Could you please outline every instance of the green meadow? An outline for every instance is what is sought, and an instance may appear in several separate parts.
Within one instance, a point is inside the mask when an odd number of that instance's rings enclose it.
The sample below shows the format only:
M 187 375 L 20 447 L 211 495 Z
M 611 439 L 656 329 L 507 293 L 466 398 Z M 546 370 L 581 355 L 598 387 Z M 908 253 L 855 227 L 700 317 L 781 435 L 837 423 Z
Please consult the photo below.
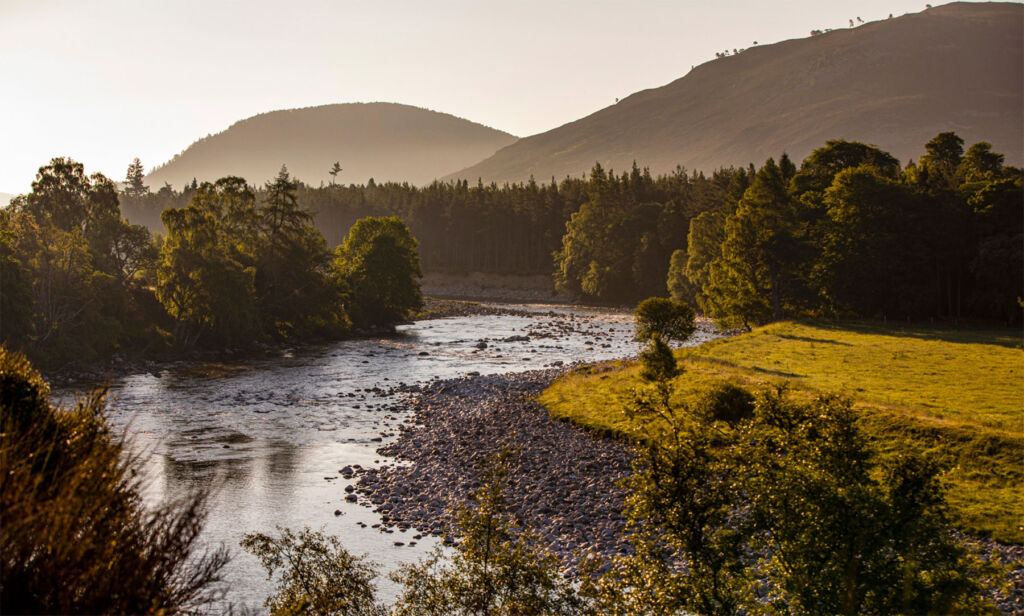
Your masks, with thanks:
M 794 397 L 809 399 L 824 392 L 836 392 L 851 398 L 861 413 L 861 425 L 881 456 L 912 450 L 938 458 L 944 465 L 950 506 L 959 526 L 971 532 L 988 535 L 1005 542 L 1024 543 L 1024 351 L 1019 330 L 892 325 L 875 322 L 780 322 L 734 337 L 675 352 L 683 371 L 673 382 L 673 400 L 682 405 L 694 400 L 708 385 L 727 380 L 754 390 L 786 384 Z M 640 380 L 637 363 L 622 361 L 586 367 L 559 379 L 539 397 L 552 415 L 607 434 L 630 439 L 642 438 L 637 424 L 624 413 Z

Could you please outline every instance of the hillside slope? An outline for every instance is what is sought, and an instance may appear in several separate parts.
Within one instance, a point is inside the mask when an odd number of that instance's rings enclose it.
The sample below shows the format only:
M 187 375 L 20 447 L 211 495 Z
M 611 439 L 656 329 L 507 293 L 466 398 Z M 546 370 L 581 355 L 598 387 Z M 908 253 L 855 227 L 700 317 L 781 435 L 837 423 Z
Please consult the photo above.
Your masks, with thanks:
M 170 161 L 147 175 L 145 182 L 155 190 L 166 182 L 179 189 L 193 179 L 214 180 L 226 175 L 239 175 L 258 185 L 275 176 L 282 164 L 286 164 L 292 175 L 311 185 L 332 180 L 328 172 L 335 161 L 339 161 L 343 169 L 337 180 L 344 183 L 362 183 L 372 177 L 377 181 L 393 180 L 424 184 L 448 172 L 480 160 L 514 141 L 514 136 L 450 115 L 405 105 L 389 103 L 352 103 L 268 112 L 237 122 L 223 132 L 200 139 Z
M 477 164 L 447 177 L 486 181 L 523 181 L 534 175 L 539 181 L 587 172 L 596 161 L 618 170 L 627 169 L 634 160 L 656 172 L 668 172 L 680 164 L 689 169 L 712 170 L 722 166 L 756 164 L 786 151 L 797 163 L 828 139 L 840 138 L 876 144 L 904 161 L 921 155 L 924 143 L 941 131 L 954 130 L 969 143 L 988 140 L 1016 166 L 1024 162 L 1022 120 L 1024 80 L 1024 5 L 1005 3 L 954 3 L 913 14 L 805 38 L 757 47 L 698 66 L 684 77 L 659 88 L 639 92 L 589 116 L 544 133 L 522 139 Z

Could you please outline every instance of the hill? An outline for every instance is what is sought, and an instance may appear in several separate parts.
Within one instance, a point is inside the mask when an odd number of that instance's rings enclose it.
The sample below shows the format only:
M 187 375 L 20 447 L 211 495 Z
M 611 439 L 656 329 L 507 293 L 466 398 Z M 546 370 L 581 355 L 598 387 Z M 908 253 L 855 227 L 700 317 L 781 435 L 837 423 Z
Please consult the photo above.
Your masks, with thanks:
M 450 115 L 405 105 L 389 103 L 352 103 L 268 112 L 237 122 L 224 131 L 199 140 L 168 162 L 150 172 L 145 181 L 154 191 L 166 182 L 179 189 L 193 180 L 214 180 L 226 175 L 238 175 L 260 185 L 275 175 L 284 163 L 294 176 L 311 185 L 331 181 L 328 171 L 337 160 L 343 169 L 337 181 L 347 183 L 363 183 L 372 177 L 377 181 L 393 180 L 424 184 L 450 171 L 478 161 L 516 140 L 512 135 Z
M 447 177 L 486 181 L 524 181 L 532 174 L 539 180 L 587 172 L 596 161 L 618 170 L 627 170 L 634 160 L 656 172 L 668 172 L 680 164 L 687 168 L 710 171 L 721 166 L 759 164 L 786 151 L 796 163 L 829 139 L 859 140 L 880 146 L 905 162 L 922 154 L 922 145 L 941 131 L 954 130 L 969 143 L 986 139 L 1014 165 L 1024 163 L 1022 119 L 1024 80 L 1024 5 L 1006 3 L 954 3 L 910 15 L 750 49 L 700 65 L 685 76 L 663 87 L 638 92 L 585 118 L 515 142 L 481 162 Z

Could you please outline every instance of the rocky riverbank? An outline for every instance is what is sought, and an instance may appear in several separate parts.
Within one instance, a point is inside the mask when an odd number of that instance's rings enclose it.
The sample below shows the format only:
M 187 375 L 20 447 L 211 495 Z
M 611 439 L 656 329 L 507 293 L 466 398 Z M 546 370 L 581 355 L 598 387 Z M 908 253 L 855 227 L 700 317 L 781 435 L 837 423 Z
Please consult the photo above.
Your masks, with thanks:
M 397 461 L 376 469 L 346 469 L 359 478 L 348 497 L 372 507 L 382 516 L 382 531 L 414 528 L 422 532 L 453 537 L 453 508 L 468 503 L 479 484 L 479 469 L 488 456 L 506 447 L 514 452 L 506 489 L 506 501 L 511 512 L 538 535 L 544 544 L 562 559 L 564 573 L 573 574 L 589 550 L 606 557 L 624 553 L 629 547 L 621 540 L 625 491 L 616 484 L 630 474 L 635 452 L 629 445 L 612 439 L 595 436 L 568 423 L 552 420 L 546 410 L 533 399 L 567 368 L 512 374 L 470 377 L 432 382 L 412 396 L 412 420 L 400 427 L 398 440 L 378 450 Z M 979 554 L 986 555 L 999 548 L 1002 562 L 1010 567 L 1010 590 L 994 598 L 1004 614 L 1024 614 L 1024 548 L 961 535 Z
M 634 451 L 624 443 L 596 437 L 567 423 L 554 421 L 534 399 L 562 370 L 544 370 L 524 373 L 437 381 L 423 388 L 414 399 L 411 424 L 403 426 L 399 440 L 380 449 L 380 453 L 396 458 L 398 463 L 377 469 L 360 470 L 352 498 L 358 498 L 381 513 L 385 527 L 412 528 L 435 534 L 451 534 L 453 507 L 467 503 L 479 485 L 478 470 L 488 456 L 506 447 L 514 452 L 506 485 L 506 497 L 510 511 L 535 532 L 566 565 L 566 572 L 574 570 L 578 558 L 590 548 L 607 557 L 626 549 L 620 538 L 625 521 L 622 514 L 625 492 L 616 483 L 630 474 Z

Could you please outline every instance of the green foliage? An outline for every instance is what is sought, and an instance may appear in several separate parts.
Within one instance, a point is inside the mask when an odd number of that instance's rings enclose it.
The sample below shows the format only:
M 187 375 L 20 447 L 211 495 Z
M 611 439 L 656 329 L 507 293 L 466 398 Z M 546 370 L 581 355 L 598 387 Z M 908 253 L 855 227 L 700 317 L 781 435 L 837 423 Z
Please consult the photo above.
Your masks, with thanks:
M 880 463 L 874 456 L 847 400 L 826 394 L 809 403 L 792 402 L 781 389 L 761 393 L 752 417 L 730 424 L 715 421 L 705 413 L 672 403 L 668 387 L 662 384 L 652 387 L 632 405 L 631 414 L 643 420 L 646 449 L 630 482 L 627 513 L 634 554 L 616 559 L 608 575 L 585 582 L 584 591 L 595 600 L 602 614 L 790 614 L 991 613 L 996 607 L 982 596 L 1000 576 L 999 569 L 975 556 L 951 534 L 936 464 L 926 458 L 907 454 Z
M 555 254 L 555 280 L 557 288 L 603 301 L 634 300 L 645 295 L 664 294 L 670 256 L 679 246 L 679 237 L 685 233 L 691 215 L 687 207 L 672 200 L 660 204 L 651 201 L 659 191 L 656 182 L 646 170 L 641 171 L 635 164 L 630 173 L 618 177 L 612 172 L 608 173 L 598 164 L 593 168 L 587 188 L 587 199 L 567 221 L 561 247 Z M 689 178 L 680 172 L 673 180 L 684 186 L 674 187 L 686 203 L 694 201 L 689 189 Z
M 219 192 L 214 186 L 205 183 L 193 203 L 184 209 L 165 211 L 161 218 L 169 231 L 161 252 L 161 261 L 157 274 L 157 296 L 169 314 L 177 320 L 176 336 L 185 345 L 194 344 L 203 333 L 222 343 L 237 343 L 252 339 L 255 332 L 253 269 L 247 268 L 230 254 L 246 248 L 232 242 L 221 217 L 223 210 Z
M 783 175 L 773 160 L 769 159 L 757 174 L 733 213 L 726 219 L 721 254 L 710 266 L 710 279 L 704 288 L 710 315 L 726 323 L 734 316 L 744 323 L 761 323 L 780 318 L 799 281 L 797 266 L 801 250 L 795 231 L 795 212 Z
M 506 509 L 502 493 L 504 481 L 508 473 L 509 453 L 503 452 L 490 460 L 482 478 L 482 486 L 475 494 L 476 506 L 458 511 L 459 540 L 456 554 L 447 559 L 439 550 L 420 562 L 403 566 L 392 578 L 405 587 L 395 606 L 394 616 L 465 616 L 485 614 L 494 616 L 583 614 L 583 603 L 576 597 L 571 585 L 558 574 L 556 558 L 538 545 L 537 540 L 529 531 L 520 527 Z
M 706 614 L 747 614 L 759 604 L 754 597 L 756 555 L 748 550 L 752 532 L 749 516 L 742 515 L 743 496 L 736 483 L 740 469 L 721 452 L 732 435 L 700 423 L 670 401 L 669 388 L 660 383 L 639 394 L 627 412 L 646 421 L 645 446 L 627 483 L 627 537 L 635 550 L 631 555 L 614 559 L 611 569 L 600 578 L 585 580 L 582 592 L 593 598 L 599 613 L 629 616 L 687 613 Z
M 781 392 L 766 392 L 758 403 L 755 421 L 742 429 L 744 447 L 738 451 L 750 470 L 744 489 L 750 496 L 756 523 L 768 533 L 759 538 L 770 555 L 767 569 L 777 593 L 766 607 L 770 613 L 807 614 L 924 613 L 991 613 L 995 607 L 981 597 L 992 572 L 951 535 L 936 465 L 925 458 L 902 456 L 880 469 L 869 449 L 848 400 L 827 395 L 806 406 L 787 401 Z
M 726 380 L 751 390 L 791 383 L 794 399 L 809 400 L 823 391 L 838 391 L 853 395 L 863 431 L 885 457 L 913 452 L 933 457 L 945 470 L 951 515 L 957 527 L 1013 544 L 1024 540 L 1018 515 L 1024 503 L 1019 453 L 1024 446 L 1019 410 L 1024 388 L 1020 378 L 1020 331 L 1014 328 L 994 329 L 847 321 L 839 323 L 776 323 L 744 334 L 676 352 L 686 376 L 671 381 L 673 404 L 693 408 L 705 417 L 705 392 Z M 619 412 L 642 382 L 636 362 L 626 362 L 596 374 L 574 373 L 557 380 L 539 399 L 555 415 L 599 432 L 630 436 L 637 423 Z
M 0 235 L 3 248 L 5 297 L 21 303 L 16 309 L 4 309 L 5 322 L 10 314 L 11 325 L 2 324 L 3 340 L 18 345 L 47 367 L 78 361 L 83 363 L 112 353 L 133 339 L 147 336 L 136 299 L 143 286 L 137 275 L 152 265 L 155 255 L 148 230 L 121 219 L 115 185 L 99 173 L 87 178 L 81 164 L 60 157 L 41 169 L 30 194 L 16 198 L 0 218 Z
M 925 145 L 925 154 L 901 175 L 897 159 L 873 146 L 834 139 L 812 153 L 795 174 L 767 161 L 733 208 L 730 200 L 691 219 L 685 275 L 689 283 L 700 289 L 694 293 L 699 306 L 725 326 L 757 324 L 801 314 L 894 318 L 935 316 L 956 319 L 966 315 L 1015 322 L 1023 316 L 1015 299 L 1024 295 L 1022 276 L 993 276 L 1000 267 L 1018 269 L 1024 213 L 1021 170 L 1003 167 L 1003 157 L 983 141 L 963 152 L 963 141 L 955 133 L 941 133 Z
M 725 222 L 728 215 L 722 211 L 715 210 L 702 213 L 691 220 L 688 234 L 686 260 L 684 273 L 688 281 L 695 289 L 696 305 L 706 314 L 710 313 L 712 305 L 704 291 L 706 287 L 710 289 L 711 277 L 711 267 L 721 255 L 721 246 L 725 237 Z
M 753 415 L 755 398 L 748 390 L 730 382 L 720 382 L 711 385 L 703 391 L 694 406 L 693 410 L 698 416 L 707 421 L 723 421 L 731 424 L 735 424 Z
M 649 340 L 653 334 L 658 334 L 662 339 L 682 342 L 689 338 L 695 330 L 695 315 L 693 309 L 685 304 L 674 300 L 657 297 L 650 297 L 637 305 L 634 311 L 634 324 L 635 330 L 634 339 L 641 342 Z
M 650 335 L 647 345 L 640 352 L 638 358 L 640 362 L 642 378 L 649 381 L 664 381 L 672 379 L 679 374 L 675 358 L 670 347 L 662 340 L 659 333 L 655 332 Z
M 157 274 L 157 297 L 177 322 L 175 335 L 187 347 L 204 339 L 206 344 L 245 344 L 262 337 L 284 339 L 321 334 L 336 336 L 346 331 L 349 323 L 342 304 L 342 287 L 329 271 L 329 256 L 322 236 L 312 224 L 312 215 L 298 207 L 294 195 L 296 185 L 283 167 L 277 178 L 267 185 L 263 207 L 258 206 L 255 194 L 241 178 L 229 177 L 199 186 L 187 207 L 165 210 L 161 219 L 169 232 L 161 250 L 161 261 Z
M 410 313 L 422 308 L 422 298 L 418 280 L 421 274 L 416 242 L 403 222 L 396 217 L 370 218 L 357 221 L 335 253 L 334 268 L 340 278 L 348 287 L 351 292 L 349 310 L 355 323 L 361 325 L 390 326 L 406 319 Z
M 297 533 L 278 527 L 279 537 L 258 533 L 247 533 L 241 543 L 243 548 L 256 556 L 267 571 L 268 579 L 272 579 L 276 571 L 282 572 L 276 590 L 264 603 L 271 615 L 278 616 L 294 616 L 300 614 L 350 616 L 373 616 L 386 614 L 385 610 L 376 603 L 373 580 L 376 575 L 376 566 L 367 562 L 366 558 L 351 555 L 342 545 L 337 537 L 324 535 L 322 531 L 312 531 L 308 527 Z
M 343 308 L 343 287 L 337 278 L 331 274 L 329 265 L 331 257 L 322 235 L 313 225 L 313 216 L 297 204 L 295 193 L 299 185 L 291 179 L 283 165 L 279 175 L 265 186 L 263 206 L 259 210 L 260 239 L 256 248 L 254 288 L 257 307 L 262 319 L 264 331 L 279 338 L 316 334 L 337 336 L 347 331 L 349 323 Z
M 104 391 L 98 391 L 80 401 L 73 409 L 58 409 L 48 402 L 48 386 L 23 356 L 0 346 L 0 511 L 4 512 L 0 532 L 0 612 L 13 614 L 34 613 L 88 614 L 105 613 L 157 614 L 193 613 L 221 598 L 220 571 L 227 561 L 226 550 L 201 553 L 196 549 L 205 513 L 205 494 L 198 493 L 154 508 L 143 507 L 140 493 L 139 460 L 126 451 L 124 441 L 112 435 L 105 421 Z

